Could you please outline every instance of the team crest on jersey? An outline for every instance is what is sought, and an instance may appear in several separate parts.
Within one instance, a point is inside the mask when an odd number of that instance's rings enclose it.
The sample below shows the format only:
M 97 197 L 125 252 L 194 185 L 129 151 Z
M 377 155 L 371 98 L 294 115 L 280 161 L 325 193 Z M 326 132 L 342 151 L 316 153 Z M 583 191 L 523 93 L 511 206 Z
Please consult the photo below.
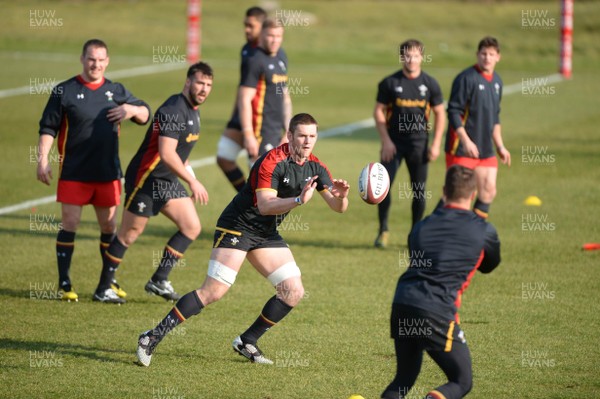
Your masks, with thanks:
M 424 84 L 421 84 L 418 88 L 420 92 L 420 94 L 421 96 L 425 96 L 428 89 L 427 88 Z
M 398 93 L 402 93 L 403 91 L 403 90 L 402 86 L 397 86 L 396 88 L 395 86 L 395 91 Z
M 496 95 L 497 93 L 499 96 L 500 86 L 498 83 L 495 83 L 494 86 L 496 91 Z
M 483 84 L 479 84 L 479 90 L 482 91 L 486 88 L 485 87 Z
M 278 61 L 280 67 L 284 72 L 286 71 L 286 67 L 284 62 L 281 60 Z
M 107 100 L 109 101 L 113 101 L 113 95 L 115 94 L 110 91 L 106 91 L 105 94 L 107 96 Z

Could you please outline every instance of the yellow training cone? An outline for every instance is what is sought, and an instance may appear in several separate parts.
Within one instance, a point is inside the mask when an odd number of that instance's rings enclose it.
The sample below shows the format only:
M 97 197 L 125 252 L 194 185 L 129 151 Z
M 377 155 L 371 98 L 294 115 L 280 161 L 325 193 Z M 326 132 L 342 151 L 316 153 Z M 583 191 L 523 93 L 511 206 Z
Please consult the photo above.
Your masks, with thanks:
M 525 199 L 524 204 L 528 206 L 540 206 L 542 205 L 542 201 L 536 196 L 530 196 Z

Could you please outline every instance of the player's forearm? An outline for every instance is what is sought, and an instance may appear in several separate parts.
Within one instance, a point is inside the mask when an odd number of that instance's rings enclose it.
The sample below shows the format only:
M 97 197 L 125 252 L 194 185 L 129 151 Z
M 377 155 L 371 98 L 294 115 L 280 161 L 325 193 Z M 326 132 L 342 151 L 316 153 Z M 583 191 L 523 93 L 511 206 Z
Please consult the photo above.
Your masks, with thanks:
M 446 118 L 444 110 L 443 111 L 443 107 L 441 111 L 435 111 L 434 116 L 435 114 L 434 129 L 434 137 L 431 145 L 440 147 L 442 139 L 446 122 Z
M 194 178 L 190 174 L 186 169 L 185 165 L 182 161 L 178 154 L 174 151 L 165 151 L 163 148 L 162 151 L 159 147 L 159 152 L 161 159 L 170 170 L 176 175 L 187 183 L 190 184 Z
M 332 195 L 332 196 L 326 199 L 326 201 L 331 209 L 339 213 L 343 213 L 347 210 L 348 206 L 348 201 L 347 197 L 343 198 L 339 198 Z
M 302 204 L 297 203 L 295 197 L 287 198 L 272 197 L 268 199 L 257 199 L 257 207 L 261 215 L 280 215 L 286 213 Z
M 501 132 L 501 126 L 500 124 L 496 124 L 493 129 L 492 138 L 495 145 L 498 150 L 504 148 L 504 145 Z
M 43 161 L 47 161 L 50 151 L 54 141 L 54 137 L 48 134 L 40 134 L 38 143 L 37 160 L 38 164 Z
M 287 90 L 285 91 L 284 98 L 283 108 L 284 128 L 286 132 L 289 128 L 289 124 L 292 117 L 292 103 L 291 98 Z
M 136 106 L 130 105 L 131 109 L 132 115 L 131 119 L 135 122 L 142 125 L 147 123 L 149 119 L 150 113 L 149 109 L 145 106 Z

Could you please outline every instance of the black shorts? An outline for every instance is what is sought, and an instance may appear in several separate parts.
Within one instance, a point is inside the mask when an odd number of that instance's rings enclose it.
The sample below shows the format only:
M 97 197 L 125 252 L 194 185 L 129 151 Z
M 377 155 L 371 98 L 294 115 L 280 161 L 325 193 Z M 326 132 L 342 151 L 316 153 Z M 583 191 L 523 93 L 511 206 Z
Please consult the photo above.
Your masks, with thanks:
M 439 351 L 450 352 L 454 343 L 466 344 L 464 333 L 454 319 L 445 319 L 439 316 L 417 308 L 410 307 L 405 305 L 393 304 L 390 322 L 391 332 L 391 337 L 397 340 L 414 343 L 414 345 L 428 351 Z
M 169 180 L 148 178 L 141 188 L 135 188 L 125 183 L 125 189 L 126 193 L 125 208 L 136 215 L 148 217 L 157 215 L 165 204 L 171 199 L 190 197 L 189 194 L 181 182 L 177 179 L 173 181 Z
M 240 131 L 242 130 L 241 125 L 239 118 L 236 113 L 230 120 L 229 120 L 226 126 L 227 129 L 232 129 Z
M 213 248 L 228 248 L 241 250 L 247 252 L 249 252 L 255 249 L 266 248 L 288 248 L 288 244 L 284 240 L 277 231 L 269 235 L 263 236 L 244 231 L 240 231 L 224 228 L 217 226 L 214 235 Z

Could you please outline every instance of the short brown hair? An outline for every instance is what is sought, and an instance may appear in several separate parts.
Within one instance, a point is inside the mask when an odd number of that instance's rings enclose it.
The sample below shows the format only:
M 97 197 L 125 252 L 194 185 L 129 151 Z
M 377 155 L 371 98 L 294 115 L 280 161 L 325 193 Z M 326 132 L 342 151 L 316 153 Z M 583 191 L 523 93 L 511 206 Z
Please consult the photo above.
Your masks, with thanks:
M 263 21 L 262 26 L 262 30 L 270 29 L 275 28 L 283 28 L 284 26 L 282 22 L 278 19 L 268 18 Z
M 463 199 L 469 199 L 476 190 L 476 178 L 473 170 L 460 165 L 453 165 L 447 170 L 445 179 L 444 192 L 447 201 L 455 201 Z
M 91 47 L 103 48 L 106 49 L 107 56 L 108 54 L 108 48 L 105 42 L 99 39 L 90 39 L 84 43 L 82 51 L 82 56 L 85 56 L 88 48 Z
M 318 129 L 318 124 L 314 117 L 311 115 L 307 113 L 299 113 L 294 116 L 290 121 L 289 127 L 289 131 L 293 134 L 294 134 L 298 125 L 316 125 Z
M 479 43 L 477 52 L 479 52 L 484 48 L 492 47 L 495 48 L 498 53 L 500 53 L 500 47 L 497 39 L 493 37 L 489 36 L 485 36 Z
M 189 67 L 187 73 L 187 78 L 191 78 L 196 72 L 201 72 L 202 74 L 210 77 L 213 78 L 213 71 L 211 67 L 206 63 L 202 62 L 197 62 Z
M 413 48 L 417 48 L 421 54 L 423 54 L 424 48 L 424 46 L 422 42 L 418 40 L 414 39 L 410 39 L 400 44 L 399 49 L 399 55 L 403 57 L 406 53 L 408 49 L 409 50 Z

